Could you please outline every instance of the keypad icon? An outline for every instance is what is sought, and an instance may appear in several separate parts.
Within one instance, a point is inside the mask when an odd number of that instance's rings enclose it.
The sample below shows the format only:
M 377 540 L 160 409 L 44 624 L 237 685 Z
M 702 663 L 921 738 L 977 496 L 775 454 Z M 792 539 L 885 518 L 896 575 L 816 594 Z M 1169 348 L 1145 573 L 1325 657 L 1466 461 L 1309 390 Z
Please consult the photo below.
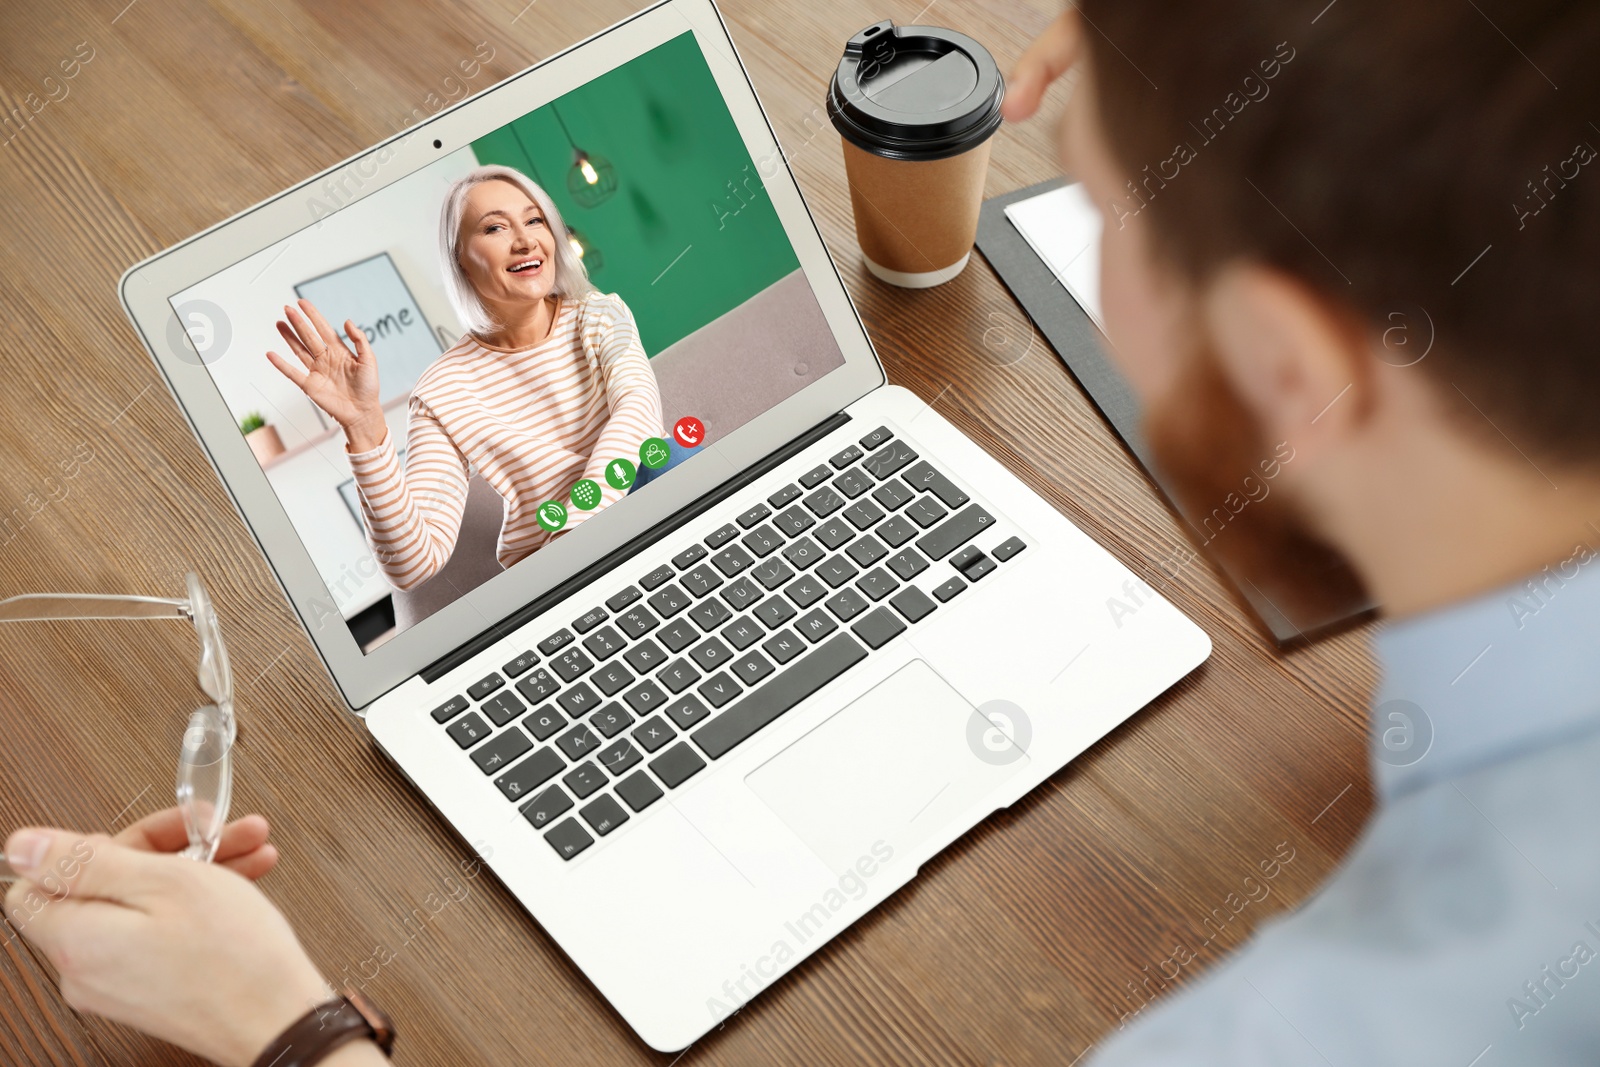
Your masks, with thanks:
M 575 483 L 571 489 L 570 496 L 574 505 L 585 510 L 592 510 L 600 504 L 601 492 L 599 485 L 591 479 L 582 479 Z

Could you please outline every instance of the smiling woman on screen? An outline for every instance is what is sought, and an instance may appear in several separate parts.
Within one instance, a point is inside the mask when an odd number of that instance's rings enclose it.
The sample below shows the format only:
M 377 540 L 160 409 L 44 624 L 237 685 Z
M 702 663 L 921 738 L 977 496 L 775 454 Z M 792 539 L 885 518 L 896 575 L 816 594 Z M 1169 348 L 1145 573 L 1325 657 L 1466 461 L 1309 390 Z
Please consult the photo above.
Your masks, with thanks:
M 604 476 L 608 460 L 635 457 L 643 440 L 663 435 L 659 389 L 630 311 L 619 295 L 601 293 L 593 287 L 557 210 L 541 187 L 510 167 L 485 165 L 452 183 L 441 207 L 440 244 L 447 294 L 469 332 L 422 373 L 409 399 L 406 458 L 402 469 L 379 402 L 378 367 L 367 337 L 351 320 L 343 324 L 353 352 L 308 300 L 286 308 L 278 327 L 294 358 L 268 352 L 268 359 L 343 428 L 371 547 L 390 584 L 410 590 L 437 573 L 451 557 L 460 528 L 471 469 L 478 471 L 503 499 L 506 512 L 497 547 L 498 562 L 509 568 L 551 538 L 535 515 L 546 500 L 562 501 L 579 479 L 593 479 L 602 491 L 594 509 L 571 508 L 563 532 L 623 496 Z

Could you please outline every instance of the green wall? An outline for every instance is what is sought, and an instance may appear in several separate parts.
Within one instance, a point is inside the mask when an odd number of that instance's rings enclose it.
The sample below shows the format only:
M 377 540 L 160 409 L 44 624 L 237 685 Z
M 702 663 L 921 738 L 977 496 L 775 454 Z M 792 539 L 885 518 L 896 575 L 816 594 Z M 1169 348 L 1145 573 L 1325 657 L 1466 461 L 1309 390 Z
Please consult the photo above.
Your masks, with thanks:
M 590 278 L 601 291 L 619 293 L 634 313 L 646 352 L 652 356 L 799 267 L 799 263 L 691 32 L 687 32 L 472 143 L 480 163 L 512 166 L 538 181 L 553 199 L 563 218 L 601 252 L 603 263 L 590 266 Z M 554 111 L 579 147 L 608 158 L 617 172 L 617 190 L 606 202 L 588 210 L 575 204 L 566 188 L 574 154 Z

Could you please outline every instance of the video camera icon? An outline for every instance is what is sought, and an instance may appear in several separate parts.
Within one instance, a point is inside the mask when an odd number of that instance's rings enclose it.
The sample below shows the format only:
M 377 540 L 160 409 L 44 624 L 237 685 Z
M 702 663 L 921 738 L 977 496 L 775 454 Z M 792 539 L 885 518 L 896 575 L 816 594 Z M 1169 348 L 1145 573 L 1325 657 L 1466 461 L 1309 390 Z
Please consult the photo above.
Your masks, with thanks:
M 664 466 L 670 460 L 670 445 L 662 438 L 653 437 L 645 440 L 640 447 L 640 455 L 641 463 L 646 467 L 652 469 L 658 469 Z

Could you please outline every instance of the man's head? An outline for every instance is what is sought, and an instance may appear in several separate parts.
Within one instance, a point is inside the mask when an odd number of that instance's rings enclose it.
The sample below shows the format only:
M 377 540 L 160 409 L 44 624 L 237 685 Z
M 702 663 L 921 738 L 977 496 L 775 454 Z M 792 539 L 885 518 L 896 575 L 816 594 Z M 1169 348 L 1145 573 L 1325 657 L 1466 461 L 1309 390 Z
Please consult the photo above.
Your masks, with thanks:
M 1248 0 L 1200 0 L 1174 5 L 1122 0 L 1084 0 L 1064 21 L 1078 37 L 1079 78 L 1062 127 L 1062 161 L 1103 210 L 1102 304 L 1114 356 L 1143 402 L 1151 445 L 1202 537 L 1294 616 L 1317 618 L 1362 595 L 1363 581 L 1390 609 L 1404 614 L 1508 580 L 1569 549 L 1591 519 L 1600 523 L 1600 132 L 1583 109 L 1600 99 L 1600 7 L 1538 0 L 1485 4 L 1343 0 L 1327 7 Z M 1273 492 L 1252 503 L 1245 479 L 1277 459 Z

